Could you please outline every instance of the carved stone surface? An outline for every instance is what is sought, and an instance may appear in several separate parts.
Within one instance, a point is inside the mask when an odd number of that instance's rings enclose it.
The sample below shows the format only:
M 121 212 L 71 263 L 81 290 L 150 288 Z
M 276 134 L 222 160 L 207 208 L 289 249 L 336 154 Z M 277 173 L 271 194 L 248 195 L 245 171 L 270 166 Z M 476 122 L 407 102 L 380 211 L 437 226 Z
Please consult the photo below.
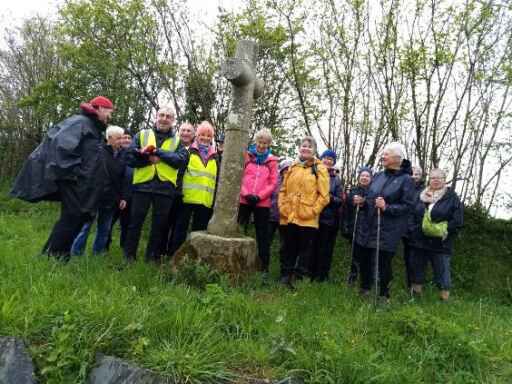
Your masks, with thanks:
M 31 357 L 26 350 L 24 342 L 22 340 L 12 337 L 0 337 L 0 384 L 31 384 L 36 383 L 34 375 L 34 369 Z
M 188 239 L 176 253 L 173 258 L 173 268 L 175 269 L 188 260 L 199 261 L 204 262 L 216 270 L 222 272 L 229 274 L 232 280 L 236 281 L 259 269 L 259 259 L 257 256 L 256 244 L 255 240 L 249 237 L 243 237 L 229 238 L 213 235 L 206 232 L 192 232 Z

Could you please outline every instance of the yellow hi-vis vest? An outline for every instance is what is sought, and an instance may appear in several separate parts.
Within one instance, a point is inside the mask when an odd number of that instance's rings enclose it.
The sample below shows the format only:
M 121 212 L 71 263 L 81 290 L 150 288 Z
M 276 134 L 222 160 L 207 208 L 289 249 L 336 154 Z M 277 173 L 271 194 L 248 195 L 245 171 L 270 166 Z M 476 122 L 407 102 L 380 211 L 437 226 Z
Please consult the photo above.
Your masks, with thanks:
M 196 153 L 191 153 L 190 156 L 188 166 L 183 178 L 183 202 L 190 204 L 199 204 L 211 208 L 213 204 L 214 194 L 216 182 L 217 171 L 217 161 L 214 159 L 209 159 L 207 165 L 205 166 L 200 156 Z
M 155 177 L 155 173 L 161 181 L 171 181 L 176 187 L 176 183 L 178 174 L 178 170 L 170 166 L 162 161 L 155 164 L 150 164 L 144 167 L 134 169 L 133 180 L 133 184 L 138 184 L 150 181 Z M 148 145 L 152 145 L 157 149 L 155 133 L 152 129 L 145 129 L 140 131 L 139 135 L 140 141 L 140 147 L 143 148 Z M 179 139 L 177 135 L 173 136 L 175 137 L 167 138 L 161 145 L 160 149 L 167 151 L 175 151 L 179 143 Z

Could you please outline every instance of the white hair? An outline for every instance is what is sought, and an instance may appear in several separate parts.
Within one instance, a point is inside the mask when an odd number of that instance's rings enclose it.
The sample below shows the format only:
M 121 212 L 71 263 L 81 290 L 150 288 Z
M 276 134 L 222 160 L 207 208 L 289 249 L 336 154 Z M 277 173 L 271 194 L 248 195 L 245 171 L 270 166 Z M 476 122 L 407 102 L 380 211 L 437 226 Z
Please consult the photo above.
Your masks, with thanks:
M 115 135 L 123 135 L 125 131 L 124 128 L 117 126 L 113 125 L 109 125 L 107 129 L 105 134 L 107 139 L 112 136 Z
M 404 145 L 398 142 L 390 142 L 392 143 L 388 143 L 384 148 L 383 151 L 388 151 L 399 157 L 401 161 L 402 160 L 405 159 L 406 155 L 406 151 Z
M 168 104 L 163 106 L 158 109 L 157 114 L 161 112 L 167 112 L 173 116 L 174 117 L 176 116 L 176 112 L 174 107 L 172 105 Z
M 432 177 L 435 175 L 442 177 L 445 181 L 447 177 L 447 174 L 443 169 L 439 168 L 435 168 L 430 171 L 429 176 Z
M 256 132 L 254 139 L 255 141 L 259 139 L 265 139 L 269 141 L 270 144 L 272 141 L 272 136 L 271 131 L 265 128 L 263 128 Z

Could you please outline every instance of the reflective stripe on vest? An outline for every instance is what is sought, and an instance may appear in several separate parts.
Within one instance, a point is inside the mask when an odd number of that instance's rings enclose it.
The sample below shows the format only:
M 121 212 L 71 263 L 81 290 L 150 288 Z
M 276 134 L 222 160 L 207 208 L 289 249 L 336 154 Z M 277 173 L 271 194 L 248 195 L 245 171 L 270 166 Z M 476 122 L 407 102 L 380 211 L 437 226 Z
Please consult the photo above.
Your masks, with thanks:
M 183 178 L 183 202 L 190 204 L 199 204 L 211 208 L 213 203 L 217 172 L 217 163 L 215 159 L 209 159 L 206 168 L 200 156 L 196 153 L 191 153 L 188 166 Z
M 161 161 L 157 162 L 159 163 L 148 165 L 144 167 L 134 169 L 133 180 L 133 184 L 138 184 L 150 181 L 154 178 L 156 174 L 161 181 L 167 181 L 171 182 L 176 186 L 178 170 Z M 156 136 L 153 130 L 150 129 L 140 130 L 139 136 L 140 140 L 140 147 L 143 148 L 148 145 L 152 145 L 157 149 L 156 140 Z M 179 143 L 179 138 L 176 136 L 168 138 L 162 143 L 160 149 L 167 151 L 175 151 Z

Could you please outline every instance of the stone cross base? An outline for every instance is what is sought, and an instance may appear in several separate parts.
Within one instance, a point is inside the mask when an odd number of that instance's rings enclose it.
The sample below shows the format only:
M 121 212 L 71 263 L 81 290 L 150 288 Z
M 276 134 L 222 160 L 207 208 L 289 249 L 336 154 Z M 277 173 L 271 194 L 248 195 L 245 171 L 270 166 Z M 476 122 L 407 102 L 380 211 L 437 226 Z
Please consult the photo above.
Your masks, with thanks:
M 210 234 L 202 231 L 191 232 L 187 240 L 178 250 L 173 257 L 172 264 L 173 271 L 188 260 L 200 261 L 205 263 L 217 271 L 228 274 L 233 281 L 238 281 L 260 269 L 260 261 L 257 255 L 257 251 L 256 242 L 253 238 L 240 236 L 228 238 Z

